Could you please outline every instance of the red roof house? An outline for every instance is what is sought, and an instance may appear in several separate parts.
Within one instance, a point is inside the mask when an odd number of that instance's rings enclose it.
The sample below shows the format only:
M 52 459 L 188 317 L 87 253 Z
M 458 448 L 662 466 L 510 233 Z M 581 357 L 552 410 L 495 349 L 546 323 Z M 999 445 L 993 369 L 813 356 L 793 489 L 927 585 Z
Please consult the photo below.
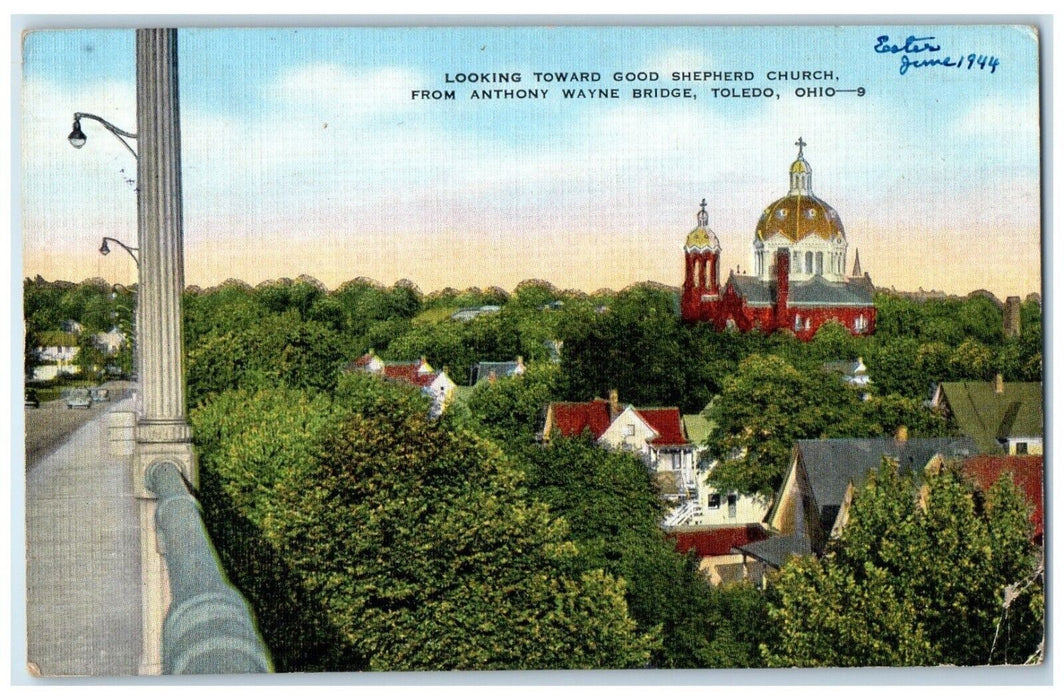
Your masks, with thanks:
M 981 455 L 966 459 L 963 464 L 962 473 L 974 482 L 980 490 L 987 491 L 1006 473 L 1010 474 L 1014 484 L 1025 496 L 1027 501 L 1032 507 L 1030 518 L 1034 527 L 1033 540 L 1038 543 L 1042 542 L 1044 530 L 1044 464 L 1042 455 L 1007 456 L 989 455 Z

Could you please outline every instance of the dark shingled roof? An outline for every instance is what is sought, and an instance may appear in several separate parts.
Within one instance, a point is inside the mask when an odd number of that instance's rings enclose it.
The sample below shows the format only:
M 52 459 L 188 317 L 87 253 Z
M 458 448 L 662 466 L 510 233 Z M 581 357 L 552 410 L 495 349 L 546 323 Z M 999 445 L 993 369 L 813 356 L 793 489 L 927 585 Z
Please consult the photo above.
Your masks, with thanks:
M 811 280 L 790 280 L 788 306 L 871 306 L 873 302 L 873 287 L 864 279 L 850 279 L 844 282 L 831 282 L 820 276 L 814 276 Z M 774 282 L 764 281 L 755 276 L 732 275 L 729 280 L 738 294 L 744 298 L 749 305 L 770 305 L 775 303 L 777 296 Z
M 900 441 L 891 438 L 800 440 L 796 443 L 809 480 L 815 501 L 820 510 L 820 522 L 830 531 L 850 483 L 858 487 L 862 485 L 871 471 L 880 467 L 884 456 L 898 462 L 900 474 L 920 474 L 934 455 L 940 454 L 946 457 L 964 457 L 978 453 L 975 442 L 967 437 L 949 437 L 945 438 L 916 438 Z
M 816 306 L 871 306 L 873 302 L 873 288 L 862 279 L 842 282 L 831 282 L 820 276 L 815 276 L 811 279 L 797 282 L 792 281 L 790 285 L 789 306 L 809 305 Z
M 494 372 L 495 378 L 502 378 L 512 376 L 520 365 L 516 361 L 498 362 L 488 361 L 478 363 L 474 366 L 473 379 L 472 384 L 476 384 L 482 381 L 488 380 Z
M 761 541 L 738 546 L 735 548 L 743 553 L 763 561 L 776 568 L 781 568 L 792 556 L 806 556 L 812 554 L 811 544 L 804 532 L 798 534 L 773 536 Z

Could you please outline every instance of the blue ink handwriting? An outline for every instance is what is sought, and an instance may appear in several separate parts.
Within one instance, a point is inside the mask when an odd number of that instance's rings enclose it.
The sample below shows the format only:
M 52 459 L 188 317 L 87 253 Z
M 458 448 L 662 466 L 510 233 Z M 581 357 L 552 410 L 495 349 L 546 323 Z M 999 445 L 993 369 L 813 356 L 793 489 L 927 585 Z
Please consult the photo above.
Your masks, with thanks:
M 932 36 L 919 37 L 909 34 L 902 43 L 891 43 L 889 35 L 879 35 L 873 48 L 876 53 L 893 55 L 900 54 L 899 75 L 906 75 L 910 68 L 914 69 L 937 66 L 945 68 L 956 68 L 966 70 L 988 70 L 992 75 L 1001 62 L 996 56 L 972 53 L 958 56 L 939 56 L 923 58 L 910 58 L 910 54 L 935 53 L 941 51 L 942 46 L 936 42 L 936 37 Z

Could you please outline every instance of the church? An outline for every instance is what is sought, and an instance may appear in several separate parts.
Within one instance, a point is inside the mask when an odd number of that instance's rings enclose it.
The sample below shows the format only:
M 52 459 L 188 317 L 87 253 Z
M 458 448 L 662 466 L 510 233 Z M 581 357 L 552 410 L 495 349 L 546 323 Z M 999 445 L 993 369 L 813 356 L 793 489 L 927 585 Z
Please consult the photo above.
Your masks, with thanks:
M 850 275 L 846 275 L 848 241 L 840 217 L 831 206 L 813 194 L 811 184 L 812 171 L 804 156 L 805 141 L 797 140 L 798 154 L 789 171 L 790 188 L 786 195 L 766 207 L 757 224 L 752 246 L 752 275 L 732 273 L 722 285 L 720 278 L 720 243 L 715 233 L 709 228 L 705 199 L 697 215 L 697 225 L 687 236 L 685 247 L 685 274 L 680 305 L 683 321 L 712 323 L 717 329 L 735 328 L 743 332 L 758 330 L 765 333 L 787 328 L 802 340 L 810 340 L 824 323 L 835 320 L 856 335 L 872 334 L 875 326 L 874 288 L 868 274 L 862 274 L 858 253 Z

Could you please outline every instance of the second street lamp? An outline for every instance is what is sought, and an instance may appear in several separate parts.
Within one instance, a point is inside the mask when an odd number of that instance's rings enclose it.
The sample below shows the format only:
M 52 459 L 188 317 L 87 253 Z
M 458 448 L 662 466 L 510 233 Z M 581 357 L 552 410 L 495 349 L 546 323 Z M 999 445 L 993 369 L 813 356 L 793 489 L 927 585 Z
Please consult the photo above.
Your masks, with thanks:
M 125 244 L 117 239 L 110 237 L 104 237 L 100 248 L 99 249 L 100 254 L 106 256 L 111 252 L 108 241 L 113 242 L 126 251 L 133 259 L 139 268 L 139 260 L 135 252 L 139 250 L 138 248 L 129 246 Z
M 134 157 L 138 158 L 137 154 L 125 139 L 137 139 L 137 135 L 121 129 L 110 122 L 96 115 L 88 113 L 75 112 L 72 130 L 67 139 L 73 147 L 79 149 L 85 145 L 87 138 L 81 128 L 81 119 L 90 119 L 98 122 L 118 139 L 122 144 Z

